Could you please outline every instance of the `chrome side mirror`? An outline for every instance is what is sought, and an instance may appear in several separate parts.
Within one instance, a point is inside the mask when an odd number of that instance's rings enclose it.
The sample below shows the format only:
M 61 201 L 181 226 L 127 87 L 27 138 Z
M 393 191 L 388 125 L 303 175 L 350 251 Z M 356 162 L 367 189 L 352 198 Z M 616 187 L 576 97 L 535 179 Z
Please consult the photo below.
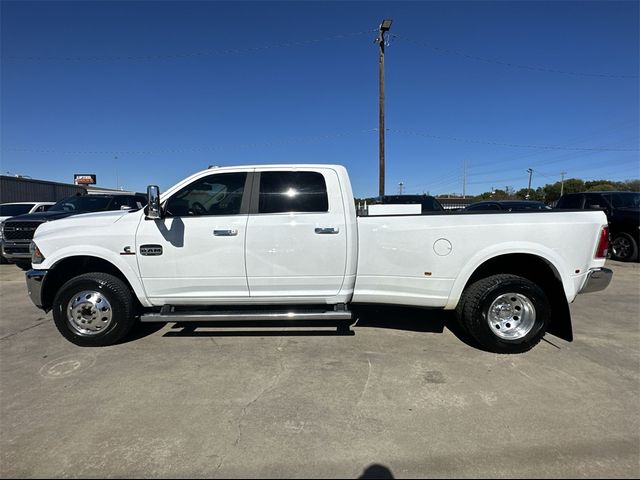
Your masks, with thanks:
M 161 218 L 160 195 L 159 187 L 155 185 L 149 185 L 147 188 L 148 204 L 147 208 L 146 219 L 153 219 L 153 220 Z

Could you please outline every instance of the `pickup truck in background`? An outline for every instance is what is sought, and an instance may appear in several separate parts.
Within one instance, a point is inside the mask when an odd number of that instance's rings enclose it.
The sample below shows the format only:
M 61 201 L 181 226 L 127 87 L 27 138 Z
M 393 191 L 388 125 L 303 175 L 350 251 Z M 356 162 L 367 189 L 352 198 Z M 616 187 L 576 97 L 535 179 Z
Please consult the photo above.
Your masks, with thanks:
M 559 200 L 556 206 L 557 209 L 575 209 L 602 210 L 606 214 L 609 224 L 611 239 L 611 258 L 620 261 L 638 261 L 639 257 L 640 233 L 640 192 L 612 191 L 575 193 L 563 195 Z
M 14 216 L 47 211 L 56 202 L 13 202 L 11 203 L 6 203 L 0 204 L 0 263 L 7 263 L 5 257 L 1 255 L 1 244 L 3 239 L 2 234 L 2 224 L 8 219 Z
M 137 322 L 204 322 L 216 320 L 329 320 L 351 324 L 357 320 L 359 306 L 373 303 L 454 310 L 463 328 L 486 350 L 503 353 L 525 352 L 537 344 L 548 331 L 562 332 L 563 338 L 572 339 L 569 305 L 579 293 L 606 288 L 613 273 L 604 267 L 608 244 L 607 219 L 602 211 L 450 214 L 439 211 L 413 215 L 357 216 L 349 177 L 344 167 L 332 165 L 277 165 L 214 168 L 201 171 L 178 183 L 160 196 L 158 187 L 148 187 L 149 205 L 140 209 L 79 215 L 39 226 L 31 246 L 33 267 L 26 275 L 30 296 L 37 306 L 52 313 L 59 332 L 76 345 L 99 346 L 117 343 Z
M 35 230 L 43 223 L 85 213 L 113 210 L 128 209 L 141 209 L 147 202 L 146 196 L 123 193 L 115 193 L 113 194 L 101 194 L 79 195 L 64 198 L 58 202 L 41 210 L 37 210 L 10 218 L 3 222 L 0 226 L 0 232 L 2 256 L 12 263 L 25 270 L 31 267 L 31 254 L 29 249 Z

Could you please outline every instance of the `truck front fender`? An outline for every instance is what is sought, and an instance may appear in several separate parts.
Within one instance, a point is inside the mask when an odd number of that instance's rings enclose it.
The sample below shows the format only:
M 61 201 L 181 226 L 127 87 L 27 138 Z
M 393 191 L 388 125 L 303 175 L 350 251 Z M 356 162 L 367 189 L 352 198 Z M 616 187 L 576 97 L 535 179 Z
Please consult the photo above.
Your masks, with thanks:
M 139 301 L 144 307 L 148 307 L 152 306 L 148 299 L 141 280 L 138 273 L 137 261 L 135 255 L 122 255 L 97 245 L 75 245 L 67 247 L 59 248 L 54 253 L 47 257 L 44 263 L 36 267 L 40 269 L 52 270 L 63 261 L 71 259 L 75 257 L 93 257 L 107 262 L 117 269 L 128 282 Z

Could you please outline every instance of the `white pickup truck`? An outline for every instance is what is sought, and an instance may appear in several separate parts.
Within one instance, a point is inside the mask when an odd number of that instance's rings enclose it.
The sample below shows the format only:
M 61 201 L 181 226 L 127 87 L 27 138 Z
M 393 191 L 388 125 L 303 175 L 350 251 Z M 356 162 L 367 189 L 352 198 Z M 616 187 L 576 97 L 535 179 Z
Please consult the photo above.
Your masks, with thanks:
M 604 267 L 608 244 L 607 219 L 602 211 L 545 211 L 538 213 L 432 213 L 412 215 L 357 216 L 347 169 L 333 165 L 265 165 L 206 169 L 169 188 L 161 197 L 157 186 L 148 187 L 149 203 L 144 209 L 83 214 L 38 226 L 31 248 L 33 268 L 26 275 L 30 295 L 36 306 L 52 312 L 57 329 L 70 341 L 81 346 L 105 346 L 120 341 L 137 321 L 192 322 L 242 319 L 329 320 L 348 325 L 356 322 L 359 305 L 387 304 L 455 310 L 462 326 L 484 349 L 511 354 L 529 350 L 549 331 L 571 341 L 572 334 L 568 304 L 580 293 L 606 288 L 613 273 Z

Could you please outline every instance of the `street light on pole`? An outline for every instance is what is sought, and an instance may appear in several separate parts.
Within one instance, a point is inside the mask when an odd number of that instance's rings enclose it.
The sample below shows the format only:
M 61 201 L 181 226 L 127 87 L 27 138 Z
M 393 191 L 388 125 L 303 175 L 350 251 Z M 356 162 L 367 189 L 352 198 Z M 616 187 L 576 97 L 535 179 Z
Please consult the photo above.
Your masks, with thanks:
M 392 23 L 392 19 L 384 19 L 379 27 L 379 35 L 376 41 L 379 46 L 379 195 L 383 196 L 385 192 L 385 135 L 384 112 L 384 61 L 385 35 L 390 29 Z

